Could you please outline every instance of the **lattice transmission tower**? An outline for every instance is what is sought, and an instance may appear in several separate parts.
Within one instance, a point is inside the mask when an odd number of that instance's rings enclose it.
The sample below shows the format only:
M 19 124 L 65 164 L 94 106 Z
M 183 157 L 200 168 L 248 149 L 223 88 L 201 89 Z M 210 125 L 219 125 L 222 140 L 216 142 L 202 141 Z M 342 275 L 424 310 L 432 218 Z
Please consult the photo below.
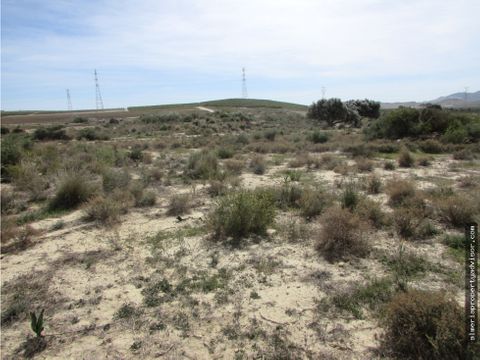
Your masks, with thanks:
M 67 101 L 68 111 L 72 111 L 73 109 L 71 99 L 70 93 L 69 89 L 66 89 Z
M 99 110 L 103 110 L 104 108 L 102 96 L 100 90 L 97 73 L 96 69 L 94 70 L 94 74 L 96 93 L 96 109 Z
M 242 68 L 242 96 L 243 98 L 247 98 L 248 96 L 246 81 L 245 68 Z

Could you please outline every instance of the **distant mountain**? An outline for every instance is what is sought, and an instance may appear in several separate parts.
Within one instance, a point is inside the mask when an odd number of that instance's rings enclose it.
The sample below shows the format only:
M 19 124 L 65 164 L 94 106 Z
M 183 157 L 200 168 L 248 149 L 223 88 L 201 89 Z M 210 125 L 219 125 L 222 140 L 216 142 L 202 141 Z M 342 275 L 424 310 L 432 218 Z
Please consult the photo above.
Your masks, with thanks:
M 454 93 L 447 96 L 443 96 L 433 100 L 422 102 L 403 102 L 381 103 L 381 107 L 385 109 L 389 109 L 396 108 L 400 106 L 419 108 L 420 107 L 427 103 L 438 104 L 446 108 L 476 108 L 480 107 L 480 90 L 475 92 L 468 93 L 462 92 Z
M 430 101 L 432 103 L 438 103 L 447 102 L 453 100 L 460 100 L 469 102 L 480 101 L 480 91 L 470 93 L 460 92 L 456 93 L 446 96 L 440 97 L 434 100 Z

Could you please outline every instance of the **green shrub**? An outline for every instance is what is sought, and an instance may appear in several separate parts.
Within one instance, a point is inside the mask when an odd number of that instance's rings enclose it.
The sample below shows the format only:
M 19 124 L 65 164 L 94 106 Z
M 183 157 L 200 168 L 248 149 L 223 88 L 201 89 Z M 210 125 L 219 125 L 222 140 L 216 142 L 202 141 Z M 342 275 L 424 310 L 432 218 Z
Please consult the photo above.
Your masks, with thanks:
M 80 140 L 84 139 L 88 141 L 103 140 L 107 140 L 110 138 L 105 134 L 101 134 L 97 132 L 94 128 L 84 128 L 79 131 L 77 135 L 77 139 Z
M 6 136 L 3 136 L 1 140 L 1 173 L 3 179 L 10 180 L 11 175 L 9 169 L 13 165 L 18 164 L 21 160 L 24 154 L 24 151 L 22 145 L 22 139 L 17 135 L 10 135 Z
M 61 126 L 55 126 L 47 128 L 39 128 L 34 131 L 33 135 L 33 139 L 36 140 L 42 141 L 55 140 L 70 140 L 70 138 L 66 133 L 65 129 L 60 125 Z
M 415 290 L 411 290 L 407 292 L 400 292 L 388 303 L 386 313 L 384 346 L 391 355 L 398 358 L 419 359 L 466 359 L 466 353 L 464 345 L 466 338 L 463 311 L 454 299 L 450 299 L 443 292 L 431 292 Z
M 327 133 L 323 133 L 318 131 L 314 131 L 309 137 L 309 140 L 314 143 L 316 144 L 320 143 L 324 143 L 328 141 L 329 138 Z
M 191 154 L 188 160 L 185 171 L 185 175 L 193 179 L 199 179 L 206 180 L 214 178 L 218 175 L 218 161 L 216 155 L 212 152 L 204 151 L 199 152 L 195 152 Z
M 332 262 L 339 260 L 347 259 L 351 257 L 365 257 L 369 252 L 369 247 L 366 236 L 367 229 L 366 225 L 362 222 L 358 216 L 345 209 L 333 207 L 326 211 L 320 220 L 322 227 L 317 239 L 316 249 L 324 255 L 327 260 Z
M 356 188 L 356 184 L 352 182 L 350 182 L 345 185 L 345 187 L 342 192 L 340 200 L 342 207 L 342 208 L 346 208 L 352 210 L 356 207 L 359 201 L 360 197 L 358 192 Z
M 302 194 L 303 190 L 300 186 L 291 182 L 290 180 L 286 179 L 283 184 L 279 189 L 273 189 L 273 194 L 276 206 L 281 209 L 286 210 L 290 208 L 298 208 Z
M 103 189 L 107 192 L 111 192 L 116 189 L 126 189 L 131 181 L 131 177 L 127 170 L 123 169 L 122 170 L 112 169 L 107 169 L 102 175 Z
M 396 166 L 395 168 L 395 163 L 392 161 L 388 161 L 384 163 L 384 168 L 385 170 L 389 170 L 390 171 L 395 170 Z
M 460 144 L 465 143 L 468 137 L 468 133 L 465 127 L 461 124 L 457 122 L 458 123 L 455 123 L 451 124 L 442 137 L 442 141 L 446 142 L 447 143 Z
M 270 141 L 274 141 L 277 134 L 277 131 L 273 129 L 272 129 L 264 132 L 264 138 Z
M 61 180 L 54 197 L 49 204 L 49 208 L 53 210 L 61 210 L 74 208 L 85 202 L 93 195 L 94 191 L 93 187 L 87 182 L 85 178 L 76 174 L 69 174 Z
M 332 197 L 325 192 L 322 188 L 307 188 L 302 191 L 299 201 L 300 211 L 301 215 L 306 219 L 309 220 L 323 213 L 326 208 L 332 203 Z
M 217 154 L 220 159 L 227 159 L 232 158 L 234 154 L 234 150 L 233 150 L 229 148 L 222 147 L 217 150 Z
M 213 239 L 224 240 L 231 237 L 238 246 L 242 239 L 252 234 L 265 235 L 268 227 L 273 224 L 275 215 L 274 201 L 270 192 L 262 190 L 246 190 L 242 189 L 237 192 L 231 193 L 220 199 L 217 203 L 208 220 L 209 226 L 213 233 Z
M 88 119 L 83 117 L 75 117 L 72 122 L 75 123 L 88 123 Z

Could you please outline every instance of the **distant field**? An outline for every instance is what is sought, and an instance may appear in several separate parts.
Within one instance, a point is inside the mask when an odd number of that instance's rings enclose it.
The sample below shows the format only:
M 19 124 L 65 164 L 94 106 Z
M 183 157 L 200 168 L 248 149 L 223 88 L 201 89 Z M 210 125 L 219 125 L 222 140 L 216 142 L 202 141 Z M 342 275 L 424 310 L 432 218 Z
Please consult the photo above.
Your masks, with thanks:
M 37 124 L 60 123 L 71 122 L 74 118 L 82 116 L 94 119 L 101 119 L 111 117 L 139 116 L 143 114 L 160 111 L 174 111 L 178 112 L 191 111 L 195 111 L 198 106 L 210 107 L 225 110 L 235 110 L 235 108 L 254 108 L 281 109 L 299 111 L 307 111 L 307 106 L 291 103 L 270 100 L 248 99 L 226 99 L 195 103 L 173 104 L 146 106 L 139 106 L 129 107 L 127 112 L 122 109 L 111 109 L 98 112 L 94 110 L 86 110 L 70 112 L 62 111 L 2 111 L 2 125 Z

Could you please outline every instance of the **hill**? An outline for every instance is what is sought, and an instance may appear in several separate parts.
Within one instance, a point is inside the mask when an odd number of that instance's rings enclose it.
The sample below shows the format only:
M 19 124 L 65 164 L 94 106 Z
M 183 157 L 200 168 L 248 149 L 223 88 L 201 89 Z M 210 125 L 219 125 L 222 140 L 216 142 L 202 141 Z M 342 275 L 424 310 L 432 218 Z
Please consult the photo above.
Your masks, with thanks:
M 262 99 L 250 99 L 235 98 L 231 99 L 224 99 L 201 102 L 194 103 L 174 104 L 129 107 L 128 110 L 152 110 L 156 109 L 163 110 L 169 109 L 176 110 L 186 109 L 199 106 L 228 109 L 229 108 L 263 108 L 278 109 L 295 110 L 306 111 L 308 107 L 306 105 Z

